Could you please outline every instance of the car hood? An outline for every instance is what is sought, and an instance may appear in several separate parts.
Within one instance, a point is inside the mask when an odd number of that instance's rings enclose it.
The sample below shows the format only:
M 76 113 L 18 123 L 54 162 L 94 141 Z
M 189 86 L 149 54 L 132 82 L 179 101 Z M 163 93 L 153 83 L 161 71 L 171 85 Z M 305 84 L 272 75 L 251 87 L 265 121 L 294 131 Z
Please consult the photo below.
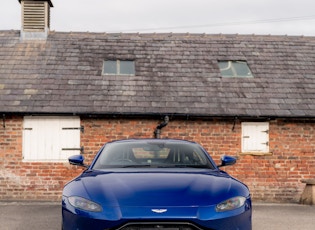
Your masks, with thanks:
M 129 171 L 127 172 L 105 172 L 98 173 L 94 172 L 86 173 L 72 182 L 74 187 L 80 187 L 86 191 L 81 190 L 82 194 L 71 194 L 74 195 L 81 195 L 88 196 L 87 198 L 106 206 L 132 207 L 143 207 L 148 206 L 152 207 L 189 206 L 207 206 L 216 204 L 231 197 L 241 195 L 246 195 L 247 187 L 238 181 L 221 172 L 200 171 L 196 172 L 179 172 L 159 171 L 155 172 L 145 171 Z

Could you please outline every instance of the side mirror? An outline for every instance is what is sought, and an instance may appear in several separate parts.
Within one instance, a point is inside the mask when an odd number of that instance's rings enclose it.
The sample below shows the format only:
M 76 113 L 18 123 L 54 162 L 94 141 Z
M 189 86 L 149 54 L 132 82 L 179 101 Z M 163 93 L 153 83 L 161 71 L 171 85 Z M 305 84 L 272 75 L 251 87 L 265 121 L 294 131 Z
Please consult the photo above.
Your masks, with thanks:
M 84 156 L 80 155 L 76 155 L 72 156 L 68 158 L 69 162 L 71 165 L 75 165 L 85 167 L 86 167 L 88 166 L 84 164 Z
M 221 164 L 217 166 L 220 167 L 221 167 L 235 164 L 237 160 L 235 157 L 229 156 L 222 156 L 221 159 Z

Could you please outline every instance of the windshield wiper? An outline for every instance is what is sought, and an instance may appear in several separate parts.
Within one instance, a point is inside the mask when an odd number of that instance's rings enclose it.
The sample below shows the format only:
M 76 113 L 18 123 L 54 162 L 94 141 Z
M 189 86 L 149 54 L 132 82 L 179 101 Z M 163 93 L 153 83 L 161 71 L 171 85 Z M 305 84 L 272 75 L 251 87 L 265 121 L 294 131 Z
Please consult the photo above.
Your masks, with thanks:
M 209 166 L 205 165 L 192 165 L 188 164 L 188 165 L 183 164 L 183 165 L 178 164 L 173 167 L 180 168 L 209 168 Z
M 125 168 L 148 168 L 152 166 L 153 165 L 147 164 L 137 164 L 133 165 L 134 164 L 130 165 L 118 165 L 118 167 Z
M 117 165 L 117 167 L 122 168 L 194 168 L 207 169 L 211 168 L 207 165 L 195 165 L 177 164 L 168 164 L 162 165 L 164 164 L 159 165 L 145 164 L 135 164 L 137 165 L 132 164 L 130 165 Z
M 156 165 L 156 167 L 161 168 L 209 168 L 209 166 L 205 165 L 198 165 L 182 164 L 166 164 L 164 165 Z

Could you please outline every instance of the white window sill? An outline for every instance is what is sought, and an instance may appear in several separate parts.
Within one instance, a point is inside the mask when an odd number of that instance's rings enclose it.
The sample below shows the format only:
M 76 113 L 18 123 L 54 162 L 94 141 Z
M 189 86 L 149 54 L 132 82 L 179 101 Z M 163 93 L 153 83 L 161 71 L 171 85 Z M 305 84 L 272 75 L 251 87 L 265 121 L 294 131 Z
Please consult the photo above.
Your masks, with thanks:
M 241 155 L 246 155 L 261 156 L 270 156 L 274 154 L 271 152 L 242 152 L 238 154 Z

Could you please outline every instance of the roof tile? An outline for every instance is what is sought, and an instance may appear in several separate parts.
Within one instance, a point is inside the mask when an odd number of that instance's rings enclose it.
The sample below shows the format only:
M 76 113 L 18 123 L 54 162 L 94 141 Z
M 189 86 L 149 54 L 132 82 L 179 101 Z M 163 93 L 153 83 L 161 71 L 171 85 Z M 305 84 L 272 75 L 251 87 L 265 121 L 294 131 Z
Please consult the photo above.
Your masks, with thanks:
M 46 41 L 20 41 L 18 31 L 0 31 L 0 112 L 55 113 L 127 114 L 160 114 L 164 113 L 185 116 L 264 116 L 287 117 L 315 117 L 315 37 L 236 35 L 158 34 L 120 34 L 51 32 Z M 221 78 L 217 60 L 246 60 L 255 78 Z M 105 59 L 134 59 L 136 64 L 136 76 L 128 76 L 102 75 L 102 66 Z

